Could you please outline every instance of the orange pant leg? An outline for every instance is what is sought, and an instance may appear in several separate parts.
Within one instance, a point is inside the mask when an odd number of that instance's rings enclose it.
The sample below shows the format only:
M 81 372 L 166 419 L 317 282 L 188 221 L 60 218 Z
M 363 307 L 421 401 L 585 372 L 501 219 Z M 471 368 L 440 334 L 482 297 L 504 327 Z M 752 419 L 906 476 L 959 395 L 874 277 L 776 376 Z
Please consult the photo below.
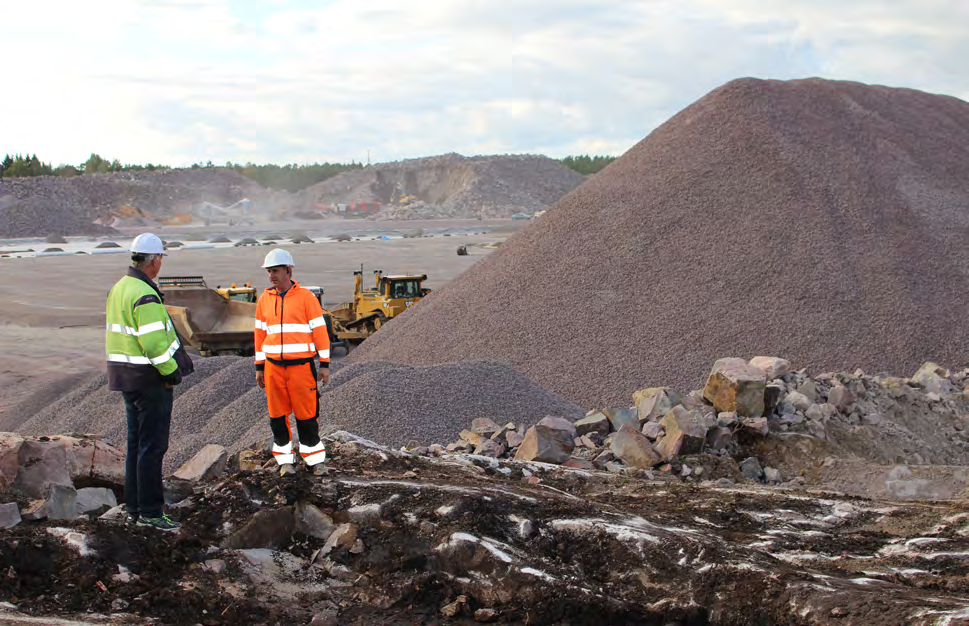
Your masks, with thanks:
M 291 374 L 288 370 L 293 369 L 275 365 L 267 361 L 265 368 L 265 379 L 269 418 L 285 417 L 294 411 L 289 390 L 289 381 Z
M 318 419 L 318 385 L 312 364 L 307 363 L 301 365 L 289 367 L 287 385 L 288 397 L 297 420 Z

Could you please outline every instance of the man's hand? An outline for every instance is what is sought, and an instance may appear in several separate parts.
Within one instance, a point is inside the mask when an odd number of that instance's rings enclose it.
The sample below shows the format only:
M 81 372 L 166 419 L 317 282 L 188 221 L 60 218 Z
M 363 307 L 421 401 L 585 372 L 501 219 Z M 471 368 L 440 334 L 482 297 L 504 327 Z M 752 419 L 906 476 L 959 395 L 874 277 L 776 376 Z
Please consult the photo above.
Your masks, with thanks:
M 319 380 L 322 386 L 327 386 L 330 376 L 329 369 L 321 367 L 319 373 Z
M 165 389 L 170 391 L 174 389 L 175 385 L 171 384 L 173 383 L 165 382 L 164 385 Z
M 260 388 L 265 389 L 265 376 L 264 371 L 260 370 L 256 370 L 256 380 L 257 384 Z

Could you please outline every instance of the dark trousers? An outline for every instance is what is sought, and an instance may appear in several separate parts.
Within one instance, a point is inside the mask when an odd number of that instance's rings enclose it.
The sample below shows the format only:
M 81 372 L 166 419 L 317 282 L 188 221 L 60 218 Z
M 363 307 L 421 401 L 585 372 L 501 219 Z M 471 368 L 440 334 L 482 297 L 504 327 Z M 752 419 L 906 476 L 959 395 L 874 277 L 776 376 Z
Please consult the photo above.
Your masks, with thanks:
M 163 458 L 168 448 L 173 402 L 173 391 L 165 388 L 163 383 L 143 390 L 122 393 L 125 402 L 127 417 L 127 443 L 125 493 L 126 511 L 148 517 L 158 517 L 162 515 L 164 502 L 162 471 Z

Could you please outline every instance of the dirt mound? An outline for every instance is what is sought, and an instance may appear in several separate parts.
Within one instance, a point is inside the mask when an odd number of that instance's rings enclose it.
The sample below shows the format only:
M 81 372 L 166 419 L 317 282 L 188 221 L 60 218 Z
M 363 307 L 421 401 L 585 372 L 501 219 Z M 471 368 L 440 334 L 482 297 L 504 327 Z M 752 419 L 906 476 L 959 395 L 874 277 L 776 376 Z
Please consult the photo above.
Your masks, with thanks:
M 924 360 L 957 367 L 969 357 L 969 326 L 965 322 L 969 288 L 969 104 L 953 98 L 906 90 L 816 79 L 785 82 L 742 79 L 715 90 L 668 121 L 613 164 L 554 205 L 547 215 L 507 241 L 503 247 L 396 319 L 349 357 L 349 363 L 376 361 L 427 364 L 474 358 L 508 361 L 544 387 L 586 407 L 624 401 L 633 390 L 652 384 L 700 387 L 712 361 L 724 356 L 778 355 L 819 369 L 914 372 Z
M 247 196 L 255 200 L 267 194 L 259 186 L 235 171 L 217 168 L 192 170 L 173 170 L 86 175 L 72 178 L 42 177 L 3 179 L 2 190 L 17 202 L 0 210 L 0 237 L 16 237 L 81 234 L 99 235 L 114 231 L 110 228 L 92 222 L 107 215 L 109 211 L 127 204 L 167 218 L 178 212 L 189 212 L 194 205 L 206 201 L 221 205 L 232 204 Z M 147 224 L 153 223 L 137 217 Z
M 421 219 L 451 217 L 507 217 L 518 212 L 529 212 L 545 208 L 582 183 L 586 177 L 552 159 L 536 155 L 508 155 L 465 157 L 455 153 L 438 156 L 385 163 L 343 173 L 306 190 L 307 202 L 323 205 L 356 201 L 377 201 L 386 205 L 380 216 L 390 219 Z M 392 207 L 392 201 L 402 196 L 415 196 L 415 204 L 405 207 Z

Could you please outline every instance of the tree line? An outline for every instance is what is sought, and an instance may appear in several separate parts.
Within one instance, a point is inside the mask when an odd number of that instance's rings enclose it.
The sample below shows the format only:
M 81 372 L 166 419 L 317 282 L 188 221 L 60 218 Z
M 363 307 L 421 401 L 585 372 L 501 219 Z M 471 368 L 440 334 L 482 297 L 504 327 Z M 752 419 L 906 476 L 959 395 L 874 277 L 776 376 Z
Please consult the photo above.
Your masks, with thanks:
M 595 174 L 618 158 L 614 156 L 594 155 L 596 156 L 584 155 L 578 156 L 568 156 L 558 160 L 566 166 L 582 174 L 587 175 Z
M 346 171 L 364 168 L 363 164 L 355 162 L 348 163 L 316 163 L 304 165 L 294 164 L 283 165 L 269 164 L 260 165 L 249 162 L 242 164 L 227 162 L 221 167 L 209 162 L 191 164 L 190 169 L 208 169 L 220 167 L 234 170 L 265 187 L 280 190 L 296 191 L 310 186 Z M 35 155 L 6 155 L 0 163 L 0 177 L 18 177 L 49 176 L 72 177 L 86 174 L 137 171 L 152 171 L 170 169 L 169 166 L 157 164 L 121 164 L 118 159 L 108 160 L 93 152 L 86 161 L 77 166 L 64 164 L 53 167 L 51 163 L 42 161 Z M 577 155 L 558 159 L 561 163 L 584 175 L 593 175 L 617 158 L 612 156 Z
M 86 161 L 78 166 L 67 164 L 63 164 L 53 167 L 51 163 L 41 161 L 36 154 L 28 155 L 13 155 L 7 154 L 0 163 L 0 174 L 5 177 L 20 177 L 49 176 L 72 177 L 81 175 L 85 173 L 106 173 L 128 171 L 153 171 L 157 169 L 167 169 L 167 166 L 150 164 L 145 165 L 135 164 L 122 164 L 116 159 L 112 161 L 103 158 L 96 154 L 92 154 Z

